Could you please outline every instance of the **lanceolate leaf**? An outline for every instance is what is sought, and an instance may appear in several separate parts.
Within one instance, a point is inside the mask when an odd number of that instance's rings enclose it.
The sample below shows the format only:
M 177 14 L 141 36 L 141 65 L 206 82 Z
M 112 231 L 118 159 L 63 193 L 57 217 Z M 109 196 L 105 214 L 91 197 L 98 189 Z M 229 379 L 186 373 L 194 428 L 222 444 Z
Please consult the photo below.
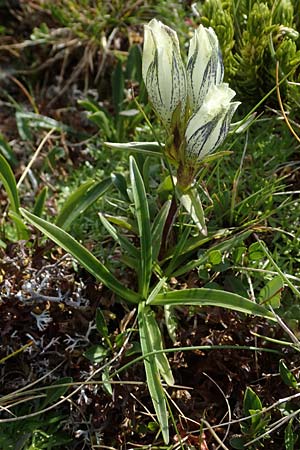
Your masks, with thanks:
M 211 250 L 218 250 L 222 252 L 232 249 L 236 247 L 242 243 L 247 237 L 251 235 L 252 230 L 248 230 L 246 231 L 226 240 L 216 244 L 211 247 Z M 190 261 L 186 264 L 179 267 L 177 269 L 172 275 L 176 277 L 188 272 L 199 266 L 207 261 L 209 253 L 205 252 L 199 259 Z M 192 238 L 190 242 L 188 241 L 186 246 L 186 250 L 194 250 L 209 241 L 217 238 L 217 236 L 212 236 L 201 240 Z
M 166 401 L 164 391 L 161 383 L 159 370 L 156 359 L 154 354 L 145 357 L 144 361 L 147 383 L 158 421 L 161 427 L 163 438 L 165 443 L 168 444 L 169 440 L 168 418 Z M 147 326 L 145 315 L 149 309 L 145 307 L 143 303 L 140 303 L 139 308 L 138 320 L 139 322 L 139 329 L 142 352 L 145 355 L 154 351 Z
M 55 386 L 55 388 L 48 388 L 47 393 L 45 398 L 41 405 L 40 409 L 44 409 L 47 405 L 52 404 L 59 400 L 67 391 L 69 388 L 68 384 L 71 386 L 73 379 L 70 377 L 65 377 L 53 383 Z
M 76 191 L 69 196 L 61 210 L 58 215 L 56 219 L 56 225 L 64 229 L 68 229 L 72 222 L 101 196 L 105 193 L 112 184 L 110 177 L 100 182 L 96 182 L 92 180 L 90 180 L 81 185 Z
M 151 236 L 150 219 L 147 199 L 144 184 L 140 173 L 136 163 L 133 157 L 130 157 L 130 175 L 135 206 L 135 210 L 137 218 L 139 233 L 141 250 L 140 273 L 139 281 L 140 293 L 144 299 L 147 297 L 149 286 L 152 269 L 152 243 Z
M 138 152 L 144 154 L 144 155 L 153 156 L 163 157 L 162 151 L 161 147 L 158 142 L 136 142 L 122 143 L 118 143 L 104 142 L 105 145 L 110 148 L 118 150 L 126 150 L 130 152 Z
M 6 159 L 12 166 L 16 166 L 18 162 L 14 152 L 12 148 L 8 142 L 6 140 L 4 136 L 0 133 L 0 151 Z
M 248 299 L 236 294 L 229 292 L 220 290 L 204 288 L 198 288 L 190 289 L 171 291 L 162 294 L 158 294 L 149 304 L 154 305 L 187 306 L 185 305 L 214 306 L 222 307 L 249 314 L 251 314 L 267 318 L 272 320 L 276 320 L 271 312 L 269 311 L 261 305 L 255 303 Z
M 26 228 L 19 213 L 19 209 L 20 205 L 18 192 L 16 182 L 14 175 L 10 166 L 4 157 L 0 153 L 0 181 L 3 185 L 7 194 L 10 204 L 10 210 L 9 217 L 14 221 L 17 231 L 18 239 L 28 239 L 28 234 Z
M 171 200 L 168 200 L 162 207 L 155 218 L 151 228 L 152 240 L 152 246 L 153 260 L 156 261 L 159 255 L 160 250 L 162 241 L 162 236 L 165 223 L 167 218 L 171 203 Z
M 120 112 L 122 103 L 124 98 L 124 76 L 122 68 L 122 64 L 119 60 L 112 74 L 112 87 L 113 101 L 114 109 L 117 114 Z
M 140 258 L 140 254 L 138 249 L 125 237 L 120 234 L 115 228 L 105 217 L 102 213 L 99 213 L 99 217 L 103 225 L 115 241 L 119 243 L 120 247 L 124 250 L 128 252 L 128 254 L 136 259 Z
M 153 312 L 149 307 L 147 307 L 144 314 L 145 324 L 148 332 L 148 336 L 150 341 L 150 345 L 153 351 L 159 351 L 163 350 L 163 341 L 161 333 Z M 154 355 L 160 373 L 163 378 L 168 385 L 174 385 L 174 380 L 169 362 L 167 357 L 165 353 L 158 353 Z
M 19 198 L 15 179 L 14 175 L 9 165 L 4 157 L 0 154 L 0 179 L 2 182 L 6 191 L 11 205 L 11 209 L 16 213 L 18 213 L 20 204 L 19 203 Z
M 21 208 L 20 211 L 23 216 L 47 236 L 69 253 L 90 273 L 98 280 L 100 281 L 119 296 L 128 301 L 134 303 L 138 303 L 140 297 L 138 294 L 122 285 L 114 276 L 96 257 L 65 231 L 54 225 L 36 216 Z
M 46 186 L 44 186 L 37 197 L 35 203 L 33 211 L 34 214 L 40 217 L 41 217 L 44 209 L 45 203 L 47 197 L 48 191 L 48 187 Z
M 186 192 L 188 193 L 181 193 L 178 188 L 181 203 L 184 207 L 190 216 L 201 233 L 205 236 L 207 236 L 207 227 L 206 227 L 204 214 L 200 197 L 195 188 L 192 188 Z

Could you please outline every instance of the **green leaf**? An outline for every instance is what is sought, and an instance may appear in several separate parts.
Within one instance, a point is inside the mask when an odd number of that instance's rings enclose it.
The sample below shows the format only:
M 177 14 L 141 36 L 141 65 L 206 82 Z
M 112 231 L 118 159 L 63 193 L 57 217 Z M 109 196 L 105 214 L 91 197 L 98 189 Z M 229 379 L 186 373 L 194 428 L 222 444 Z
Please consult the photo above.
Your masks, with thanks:
M 0 151 L 5 158 L 9 163 L 9 164 L 13 166 L 17 165 L 18 162 L 13 150 L 1 132 L 0 135 Z
M 181 232 L 180 237 L 178 241 L 175 246 L 175 248 L 173 251 L 171 259 L 170 257 L 170 262 L 168 266 L 165 271 L 165 275 L 169 277 L 173 275 L 173 271 L 180 265 L 182 265 L 182 256 L 185 252 L 185 250 L 188 238 L 191 232 L 191 228 L 189 226 L 185 226 L 184 230 Z
M 100 363 L 104 360 L 108 353 L 108 349 L 107 348 L 97 344 L 98 345 L 94 345 L 87 349 L 83 354 L 84 356 L 92 362 L 98 364 L 96 363 Z
M 132 155 L 130 158 L 130 176 L 134 201 L 135 207 L 135 212 L 137 219 L 139 232 L 141 251 L 139 286 L 140 295 L 145 299 L 147 297 L 152 269 L 152 242 L 149 211 L 147 198 L 143 181 L 136 163 Z
M 39 217 L 41 217 L 44 209 L 45 203 L 47 197 L 48 191 L 48 187 L 46 186 L 44 186 L 41 190 L 35 202 L 33 213 L 34 214 Z
M 157 418 L 161 428 L 163 437 L 165 444 L 168 444 L 169 440 L 168 417 L 166 400 L 160 377 L 157 361 L 154 354 L 146 355 L 153 352 L 151 341 L 145 318 L 145 307 L 143 303 L 140 303 L 139 307 L 138 318 L 140 339 L 143 356 L 145 355 L 144 361 L 147 383 L 149 391 Z
M 53 383 L 55 386 L 58 385 L 57 387 L 47 389 L 47 393 L 45 398 L 41 406 L 41 409 L 44 409 L 47 405 L 52 404 L 59 400 L 61 396 L 62 396 L 68 391 L 69 387 L 70 386 L 58 386 L 61 384 L 71 384 L 73 380 L 71 377 L 64 377 Z
M 284 288 L 284 284 L 282 279 L 280 276 L 276 276 L 265 285 L 261 290 L 258 297 L 258 300 L 260 304 L 269 304 L 274 308 L 280 308 L 281 292 Z
M 99 111 L 92 113 L 88 114 L 88 119 L 96 125 L 98 126 L 101 131 L 101 135 L 106 137 L 104 138 L 108 139 L 111 139 L 113 134 L 112 133 L 112 127 L 109 119 L 105 113 L 104 111 L 99 110 Z
M 251 410 L 260 411 L 262 410 L 262 405 L 260 400 L 257 394 L 249 387 L 247 387 L 244 395 L 243 404 L 243 409 L 245 416 L 247 416 L 251 415 Z
M 149 340 L 149 344 L 153 351 L 163 351 L 163 342 L 161 333 L 153 312 L 150 308 L 144 308 L 144 315 L 145 325 L 147 328 Z M 155 357 L 158 369 L 161 375 L 165 381 L 168 385 L 174 385 L 174 380 L 169 362 L 167 357 L 165 353 L 156 353 Z
M 297 389 L 298 389 L 298 385 L 296 377 L 293 374 L 288 368 L 284 360 L 282 358 L 279 362 L 279 369 L 280 375 L 285 384 L 292 388 Z
M 138 45 L 134 45 L 130 48 L 129 52 L 126 65 L 126 70 L 125 75 L 126 79 L 130 80 L 134 80 L 140 83 L 142 80 L 142 55 L 140 47 Z
M 165 322 L 168 332 L 168 333 L 173 343 L 175 343 L 177 339 L 176 332 L 178 327 L 178 323 L 174 309 L 170 306 L 165 304 L 164 309 Z
M 159 293 L 165 285 L 167 280 L 167 277 L 162 277 L 152 290 L 149 295 L 147 299 L 147 303 L 151 303 L 151 302 Z
M 34 225 L 47 236 L 69 253 L 90 273 L 97 279 L 122 298 L 133 303 L 138 303 L 140 298 L 138 294 L 127 288 L 117 280 L 114 276 L 97 258 L 70 235 L 66 232 L 58 227 L 36 216 L 21 208 L 20 212 L 28 221 Z
M 21 240 L 28 240 L 29 238 L 29 231 L 26 226 L 22 217 L 18 214 L 13 211 L 9 211 L 8 216 L 8 217 L 12 219 L 15 224 L 17 231 L 18 239 Z
M 247 250 L 248 249 L 244 246 L 240 246 L 235 249 L 234 249 L 232 254 L 232 258 L 235 264 L 241 264 L 244 256 L 246 254 Z
M 294 450 L 294 445 L 297 439 L 297 435 L 295 434 L 294 434 L 292 426 L 293 424 L 293 419 L 291 419 L 288 424 L 286 428 L 285 427 L 284 438 L 285 446 L 285 450 Z
M 19 135 L 20 136 L 22 140 L 27 141 L 25 140 L 31 141 L 32 139 L 32 134 L 28 125 L 27 120 L 24 120 L 24 119 L 21 112 L 17 112 L 15 116 L 16 120 L 16 123 Z
M 67 126 L 64 124 L 52 118 L 45 116 L 29 112 L 24 112 L 18 111 L 16 114 L 16 121 L 18 129 L 20 136 L 23 140 L 31 140 L 32 136 L 30 131 L 30 127 L 37 129 L 44 129 L 49 130 L 53 129 L 62 132 L 62 131 L 69 132 L 74 132 L 71 127 Z
M 121 248 L 128 252 L 128 253 L 131 257 L 135 258 L 135 260 L 140 258 L 140 253 L 138 249 L 125 237 L 123 236 L 119 233 L 117 231 L 105 217 L 102 213 L 98 213 L 99 217 L 103 225 L 116 242 L 118 242 Z
M 248 255 L 250 260 L 253 261 L 258 261 L 264 258 L 265 255 L 263 251 L 259 242 L 254 242 L 256 243 L 251 244 L 248 250 Z
M 165 202 L 155 218 L 151 227 L 152 243 L 152 251 L 153 259 L 155 262 L 158 258 L 161 247 L 162 240 L 162 236 L 166 220 L 170 209 L 171 201 L 170 199 L 169 201 Z
M 109 338 L 108 328 L 103 314 L 100 308 L 97 308 L 96 312 L 96 316 L 95 319 L 97 331 L 105 338 Z
M 213 250 L 208 252 L 208 262 L 213 265 L 217 265 L 222 263 L 222 253 L 218 250 Z
M 109 371 L 107 367 L 105 367 L 102 372 L 101 379 L 102 377 L 103 384 L 102 386 L 104 390 L 108 395 L 112 396 L 113 394 L 112 385 L 110 382 L 110 380 Z
M 196 288 L 192 289 L 187 289 L 175 291 L 171 291 L 157 295 L 149 304 L 154 305 L 187 306 L 185 305 L 214 306 L 222 307 L 249 314 L 251 314 L 267 318 L 272 320 L 276 320 L 271 312 L 262 306 L 253 302 L 248 299 L 236 294 L 229 292 L 220 290 L 204 288 Z
M 179 198 L 181 203 L 184 207 L 201 233 L 205 236 L 207 236 L 207 228 L 205 222 L 205 218 L 200 197 L 196 189 L 192 188 L 185 193 L 180 192 L 178 188 L 176 190 L 179 194 Z
M 90 180 L 81 185 L 77 190 L 70 195 L 64 204 L 61 210 L 57 216 L 55 222 L 57 226 L 63 228 L 65 230 L 69 228 L 73 221 L 107 191 L 112 184 L 110 178 L 105 179 L 105 180 L 98 182 Z
M 17 187 L 16 181 L 14 175 L 10 166 L 4 157 L 0 153 L 0 180 L 4 187 L 8 197 L 10 204 L 10 209 L 9 216 L 14 222 L 16 227 L 18 239 L 28 239 L 28 231 L 19 213 L 20 202 Z
M 119 60 L 112 74 L 112 96 L 114 108 L 116 114 L 119 114 L 123 100 L 124 100 L 124 93 L 125 83 L 124 76 L 122 68 L 122 64 L 120 60 Z
M 11 205 L 11 209 L 18 214 L 19 212 L 19 205 L 20 207 L 19 198 L 16 182 L 14 175 L 10 166 L 4 157 L 0 153 L 0 179 L 2 182 L 6 191 Z
M 220 243 L 218 243 L 211 247 L 210 251 L 217 250 L 221 252 L 229 251 L 233 249 L 237 244 L 238 246 L 242 242 L 252 234 L 252 230 L 248 230 L 244 232 L 230 238 Z M 197 260 L 189 261 L 187 264 L 183 265 L 172 274 L 176 277 L 180 276 L 207 262 L 208 260 L 208 252 L 204 252 L 206 253 Z M 213 236 L 209 236 L 201 241 L 197 237 L 196 244 L 197 246 L 197 241 L 199 242 L 198 246 L 204 244 L 209 241 L 213 239 L 219 239 L 218 235 Z M 186 250 L 195 248 L 195 245 L 188 245 L 187 243 Z
M 159 184 L 156 190 L 156 192 L 160 194 L 163 193 L 168 194 L 172 192 L 173 192 L 175 180 L 173 183 L 172 177 L 169 175 L 165 177 L 164 177 L 163 181 Z
M 92 113 L 102 110 L 99 108 L 99 104 L 95 101 L 91 99 L 85 99 L 83 100 L 78 100 L 78 102 L 77 103 L 88 111 Z
M 230 440 L 230 446 L 234 449 L 239 450 L 243 450 L 247 448 L 245 446 L 247 442 L 247 438 L 244 436 L 233 436 Z
M 112 149 L 121 150 L 126 150 L 130 152 L 136 152 L 141 153 L 148 156 L 152 156 L 163 157 L 162 149 L 160 145 L 156 142 L 136 142 L 122 143 L 118 143 L 104 142 L 104 145 Z
M 127 191 L 127 183 L 125 178 L 122 174 L 118 173 L 112 173 L 111 176 L 112 181 L 114 185 L 118 190 L 119 191 L 126 202 L 130 203 L 130 200 Z
M 135 222 L 127 217 L 125 216 L 114 216 L 109 214 L 105 214 L 105 218 L 111 222 L 123 228 L 136 234 L 138 234 L 138 230 Z

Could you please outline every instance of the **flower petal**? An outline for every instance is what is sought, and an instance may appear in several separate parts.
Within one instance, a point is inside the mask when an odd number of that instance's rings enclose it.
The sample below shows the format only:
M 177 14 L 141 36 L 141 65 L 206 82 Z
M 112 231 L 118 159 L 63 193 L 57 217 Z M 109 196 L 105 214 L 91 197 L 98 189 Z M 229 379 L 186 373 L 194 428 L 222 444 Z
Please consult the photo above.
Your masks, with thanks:
M 176 32 L 155 19 L 153 19 L 149 24 L 145 26 L 145 36 L 143 56 L 143 76 L 150 100 L 153 106 L 160 118 L 165 124 L 170 125 L 173 113 L 180 103 L 182 106 L 182 114 L 185 110 L 187 93 L 186 84 L 186 71 L 180 53 L 179 42 Z
M 240 102 L 230 102 L 236 92 L 229 88 L 228 84 L 224 83 L 217 86 L 211 86 L 206 96 L 202 105 L 197 112 L 193 114 L 188 123 L 185 135 L 186 141 L 186 157 L 189 159 L 201 160 L 206 156 L 214 151 L 223 141 L 227 135 L 232 117 Z
M 195 30 L 194 35 L 190 42 L 188 57 L 187 70 L 188 91 L 189 95 L 191 109 L 194 112 L 200 107 L 211 85 L 221 83 L 223 79 L 224 70 L 218 39 L 212 28 L 206 28 L 201 25 Z

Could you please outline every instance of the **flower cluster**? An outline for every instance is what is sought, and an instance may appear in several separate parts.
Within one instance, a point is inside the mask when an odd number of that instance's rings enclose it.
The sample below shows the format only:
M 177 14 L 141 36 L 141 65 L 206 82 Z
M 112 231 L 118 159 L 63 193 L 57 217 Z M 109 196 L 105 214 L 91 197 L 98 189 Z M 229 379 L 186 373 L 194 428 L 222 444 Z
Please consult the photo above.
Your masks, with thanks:
M 166 154 L 178 167 L 178 182 L 183 188 L 187 187 L 192 183 L 197 169 L 205 157 L 214 151 L 223 141 L 227 135 L 232 117 L 240 102 L 231 102 L 236 93 L 223 81 L 224 69 L 218 39 L 212 28 L 206 28 L 201 25 L 196 29 L 190 42 L 186 67 L 183 62 L 180 51 L 179 42 L 176 31 L 153 18 L 145 28 L 143 58 L 143 77 L 151 104 L 168 131 L 169 136 L 166 145 Z

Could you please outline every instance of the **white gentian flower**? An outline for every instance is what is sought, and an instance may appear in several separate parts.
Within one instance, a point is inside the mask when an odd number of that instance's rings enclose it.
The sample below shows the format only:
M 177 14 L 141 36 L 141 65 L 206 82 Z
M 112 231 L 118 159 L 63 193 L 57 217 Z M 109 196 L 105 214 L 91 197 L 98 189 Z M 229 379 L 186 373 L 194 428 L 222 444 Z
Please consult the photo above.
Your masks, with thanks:
M 196 173 L 205 157 L 216 150 L 224 140 L 228 132 L 232 117 L 240 102 L 231 102 L 236 93 L 227 84 L 223 82 L 224 70 L 220 48 L 217 36 L 212 28 L 206 28 L 201 25 L 195 30 L 190 42 L 186 68 L 181 58 L 178 38 L 176 32 L 159 21 L 153 18 L 145 28 L 143 59 L 143 78 L 153 107 L 161 120 L 167 128 L 168 134 L 165 144 L 164 151 L 167 158 L 175 163 L 177 167 L 177 183 L 184 189 L 188 188 L 193 182 Z
M 223 80 L 224 70 L 220 48 L 217 36 L 212 28 L 206 28 L 201 25 L 194 31 L 194 35 L 190 42 L 188 55 L 187 70 L 188 94 L 190 107 L 193 113 L 200 107 L 211 85 L 220 84 Z
M 159 117 L 165 125 L 170 126 L 172 121 L 173 112 L 180 106 L 183 115 L 186 107 L 187 90 L 186 85 L 186 71 L 180 53 L 179 42 L 176 32 L 156 19 L 152 19 L 145 27 L 144 43 L 142 67 L 143 78 L 148 92 L 149 98 L 155 110 Z
M 230 102 L 236 94 L 234 90 L 230 89 L 227 83 L 223 83 L 218 85 L 211 85 L 200 108 L 192 115 L 188 122 L 185 135 L 186 141 L 186 158 L 192 160 L 201 161 L 209 154 L 213 152 L 223 141 L 227 135 L 232 117 L 240 102 Z

